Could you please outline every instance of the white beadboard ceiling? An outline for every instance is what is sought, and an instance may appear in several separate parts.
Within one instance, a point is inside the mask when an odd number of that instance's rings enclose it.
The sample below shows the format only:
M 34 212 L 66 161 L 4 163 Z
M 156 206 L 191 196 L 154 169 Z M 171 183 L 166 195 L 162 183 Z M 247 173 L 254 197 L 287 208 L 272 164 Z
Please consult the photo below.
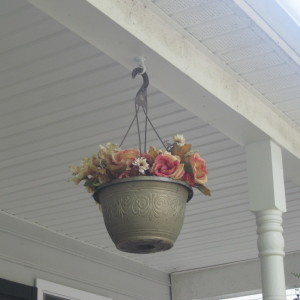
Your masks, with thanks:
M 68 165 L 79 162 L 81 158 L 96 152 L 99 143 L 120 142 L 133 116 L 134 107 L 133 100 L 141 82 L 137 79 L 133 81 L 128 70 L 24 0 L 1 0 L 0 5 L 0 212 L 46 228 L 59 234 L 168 272 L 191 269 L 257 258 L 255 220 L 248 207 L 245 149 L 183 108 L 153 87 L 149 88 L 150 117 L 163 139 L 182 132 L 207 161 L 209 172 L 209 186 L 213 192 L 212 198 L 207 198 L 197 193 L 188 205 L 183 229 L 173 249 L 167 252 L 148 255 L 133 255 L 119 252 L 114 247 L 105 229 L 102 218 L 93 201 L 83 188 L 67 182 L 69 176 Z M 250 88 L 261 94 L 297 128 L 300 124 L 300 67 L 261 30 L 233 1 L 211 0 L 187 0 L 183 1 L 165 0 L 152 1 L 163 17 L 176 24 L 202 44 Z M 284 216 L 284 227 L 287 252 L 300 251 L 300 186 L 286 179 L 287 212 Z M 132 130 L 124 144 L 132 146 L 137 145 L 136 130 Z M 153 131 L 149 136 L 149 143 L 159 146 Z

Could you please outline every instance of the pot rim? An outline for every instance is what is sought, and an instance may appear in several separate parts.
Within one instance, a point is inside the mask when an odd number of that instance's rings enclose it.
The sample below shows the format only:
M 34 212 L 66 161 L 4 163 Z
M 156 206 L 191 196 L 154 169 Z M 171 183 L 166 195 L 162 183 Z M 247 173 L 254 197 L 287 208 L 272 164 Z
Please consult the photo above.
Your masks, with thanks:
M 165 177 L 157 176 L 132 176 L 134 177 L 130 177 L 118 179 L 113 179 L 112 181 L 102 184 L 97 188 L 93 194 L 93 197 L 96 202 L 100 204 L 98 201 L 96 194 L 103 189 L 112 185 L 117 184 L 121 184 L 130 182 L 143 181 L 151 181 L 164 182 L 182 185 L 182 186 L 186 188 L 188 192 L 188 198 L 186 202 L 189 202 L 193 196 L 193 190 L 191 186 L 190 186 L 186 183 L 180 180 L 173 179 Z

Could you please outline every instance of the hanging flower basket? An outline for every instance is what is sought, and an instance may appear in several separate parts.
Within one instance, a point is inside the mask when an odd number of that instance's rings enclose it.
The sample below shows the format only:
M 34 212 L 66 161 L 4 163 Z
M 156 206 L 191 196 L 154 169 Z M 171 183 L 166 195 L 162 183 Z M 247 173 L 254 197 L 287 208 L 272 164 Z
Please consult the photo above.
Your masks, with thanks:
M 192 188 L 182 181 L 174 180 L 162 177 L 145 176 L 134 177 L 114 180 L 109 183 L 101 185 L 94 193 L 94 198 L 101 206 L 106 227 L 109 234 L 118 249 L 125 252 L 136 253 L 152 253 L 167 250 L 171 248 L 176 240 L 182 227 L 184 217 L 186 202 L 192 198 L 193 193 Z
M 122 251 L 134 253 L 151 253 L 170 249 L 176 240 L 182 227 L 186 203 L 190 200 L 193 194 L 192 188 L 196 188 L 206 195 L 210 195 L 210 190 L 203 185 L 207 182 L 207 173 L 205 161 L 199 154 L 191 149 L 191 144 L 186 144 L 183 135 L 177 135 L 173 137 L 173 142 L 163 142 L 153 125 L 148 116 L 147 99 L 147 87 L 149 83 L 147 74 L 140 68 L 135 68 L 132 73 L 133 78 L 138 74 L 142 75 L 144 82 L 136 96 L 135 103 L 135 115 L 119 147 L 108 142 L 106 146 L 100 146 L 99 151 L 92 156 L 82 160 L 80 166 L 69 166 L 73 176 L 70 180 L 77 184 L 82 181 L 88 192 L 92 193 L 95 200 L 101 208 L 107 230 L 117 248 Z M 127 149 L 123 150 L 120 148 L 135 120 L 137 122 L 139 149 Z M 158 149 L 152 146 L 146 149 L 147 133 L 147 123 L 151 125 L 165 149 Z M 142 151 L 140 128 L 138 118 L 138 113 L 140 109 L 145 113 L 144 141 L 144 151 Z

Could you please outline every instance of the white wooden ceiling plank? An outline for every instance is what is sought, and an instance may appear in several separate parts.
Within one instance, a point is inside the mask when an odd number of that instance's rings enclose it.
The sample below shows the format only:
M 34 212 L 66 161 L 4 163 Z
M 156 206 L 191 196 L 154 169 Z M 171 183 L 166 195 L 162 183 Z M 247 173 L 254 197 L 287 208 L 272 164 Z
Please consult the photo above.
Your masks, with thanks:
M 55 198 L 50 201 L 49 200 L 44 198 L 45 197 L 41 197 L 36 201 L 30 201 L 28 204 L 28 201 L 23 202 L 19 205 L 13 208 L 7 209 L 3 209 L 6 211 L 17 215 L 34 214 L 38 214 L 46 209 L 52 208 L 61 205 L 72 205 L 73 203 L 82 202 L 86 201 L 86 193 L 83 189 L 81 193 L 77 193 L 70 196 L 66 196 L 62 193 L 63 196 L 59 198 Z
M 252 218 L 246 219 L 240 222 L 229 224 L 222 226 L 206 228 L 201 228 L 199 231 L 199 226 L 195 225 L 191 228 L 188 230 L 183 227 L 182 231 L 180 232 L 182 233 L 179 237 L 179 239 L 183 244 L 186 239 L 190 239 L 198 236 L 201 235 L 201 237 L 211 237 L 217 239 L 215 235 L 215 233 L 221 235 L 219 236 L 225 235 L 229 235 L 230 233 L 241 232 L 252 232 L 255 224 L 255 222 L 254 215 Z
M 33 24 L 33 26 L 23 28 L 19 31 L 10 34 L 0 38 L 0 55 L 5 52 L 11 51 L 15 48 L 18 48 L 22 46 L 26 45 L 39 39 L 43 38 L 48 35 L 51 35 L 62 30 L 63 27 L 58 23 L 50 19 L 43 19 L 37 23 Z
M 245 73 L 247 73 L 266 69 L 264 68 L 272 67 L 280 65 L 284 62 L 282 58 L 276 53 L 275 52 L 271 52 L 263 55 L 259 55 L 255 57 L 246 58 L 243 61 L 233 62 L 228 65 L 238 74 L 244 76 Z
M 62 180 L 57 180 L 56 182 L 52 182 L 51 185 L 43 184 L 45 185 L 39 185 L 38 187 L 26 189 L 12 193 L 3 195 L 5 194 L 0 193 L 1 197 L 3 197 L 4 201 L 2 202 L 7 202 L 14 201 L 17 199 L 21 199 L 29 197 L 34 197 L 40 195 L 40 197 L 43 197 L 43 194 L 52 193 L 54 189 L 55 190 L 58 189 L 56 190 L 64 189 L 66 185 L 67 184 L 71 184 Z
M 292 74 L 288 75 L 282 76 L 281 77 L 274 79 L 270 81 L 265 81 L 254 85 L 255 88 L 263 94 L 267 93 L 271 91 L 272 92 L 287 88 L 291 88 L 296 87 L 300 85 L 300 75 L 298 74 Z
M 109 237 L 109 235 L 105 226 L 103 219 L 100 212 L 98 212 L 99 215 L 97 219 L 97 223 L 93 224 L 89 224 L 83 227 L 76 227 L 78 228 L 73 227 L 69 229 L 68 230 L 68 234 L 69 234 L 77 239 L 84 234 L 85 238 L 91 241 L 92 240 L 94 239 L 95 241 L 99 240 L 99 236 L 102 236 Z
M 45 227 L 58 232 L 62 232 L 68 235 L 70 230 L 76 230 L 79 228 L 83 228 L 99 224 L 99 217 L 97 214 L 97 208 L 95 207 L 94 209 L 89 211 L 83 209 L 81 214 L 61 214 L 57 217 L 52 215 L 53 218 L 43 219 L 45 218 L 32 218 L 33 221 Z
M 94 146 L 94 152 L 98 151 L 98 147 L 95 146 L 100 142 L 101 143 L 103 141 L 98 141 L 94 137 L 86 139 L 73 142 L 69 142 L 55 147 L 49 147 L 44 150 L 37 150 L 38 147 L 27 147 L 26 149 L 23 148 L 22 150 L 26 150 L 29 148 L 28 151 L 21 151 L 23 152 L 14 151 L 12 154 L 8 151 L 4 151 L 6 159 L 1 161 L 0 164 L 1 168 L 5 168 L 13 164 L 19 164 L 30 161 L 41 159 L 46 157 L 50 155 L 62 153 L 69 151 L 70 155 L 73 150 L 85 148 L 89 145 Z M 135 143 L 137 143 L 137 136 L 135 136 Z M 150 139 L 147 140 L 151 143 Z M 91 141 L 88 144 L 87 141 Z M 84 147 L 81 145 L 85 145 Z
M 236 62 L 234 63 L 238 63 L 238 61 L 242 61 L 246 59 L 247 58 L 255 57 L 269 53 L 274 52 L 273 48 L 269 45 L 265 43 L 261 42 L 262 43 L 255 44 L 254 46 L 250 46 L 242 49 L 238 48 L 231 50 L 231 51 L 220 54 L 220 56 L 225 62 L 230 64 Z M 250 22 L 249 18 L 248 20 L 247 18 L 248 22 Z
M 192 35 L 198 40 L 201 41 L 205 39 L 215 38 L 215 37 L 233 32 L 234 31 L 246 28 L 250 26 L 250 20 L 246 18 L 232 14 L 233 15 L 228 15 L 199 24 L 194 25 L 186 29 Z
M 0 73 L 0 87 L 8 86 L 22 81 L 27 79 L 41 75 L 56 69 L 61 68 L 67 65 L 74 63 L 78 60 L 92 56 L 98 53 L 100 54 L 99 50 L 86 43 L 83 40 L 81 43 L 48 56 L 34 61 L 29 64 L 25 64 L 24 66 L 19 66 L 11 69 L 5 72 Z
M 20 183 L 16 186 L 16 184 L 15 184 L 11 186 L 3 187 L 1 190 L 0 195 L 3 196 L 5 195 L 14 193 L 14 192 L 27 190 L 33 188 L 39 187 L 43 185 L 50 185 L 55 182 L 59 181 L 63 181 L 67 180 L 67 178 L 66 173 L 59 173 L 61 174 L 57 174 L 44 178 L 40 178 L 36 180 L 30 182 Z
M 233 164 L 242 162 L 246 163 L 245 159 L 246 159 L 245 155 L 243 152 L 242 154 L 236 155 L 229 158 L 228 157 L 223 159 L 217 160 L 212 160 L 210 163 L 210 170 L 212 170 L 217 169 L 221 167 L 226 166 Z
M 186 215 L 188 223 L 200 223 L 204 226 L 209 226 L 211 227 L 218 226 L 221 224 L 226 224 L 228 221 L 231 225 L 235 218 L 237 223 L 241 221 L 246 218 L 247 219 L 252 215 L 247 208 L 248 203 L 237 203 L 239 204 L 233 203 L 231 206 L 230 203 L 227 207 L 219 209 L 203 210 L 194 210 L 190 213 Z M 235 213 L 231 213 L 231 209 L 235 207 Z M 219 219 L 220 215 L 223 217 Z M 234 219 L 232 215 L 235 215 Z M 201 205 L 198 206 L 201 207 Z
M 23 183 L 29 183 L 33 181 L 49 177 L 50 176 L 58 174 L 62 174 L 66 172 L 65 165 L 60 165 L 56 166 L 51 166 L 47 168 L 42 169 L 38 171 L 35 171 L 29 174 L 29 172 L 26 177 L 22 174 L 17 175 L 13 178 L 18 182 Z M 2 188 L 3 187 L 12 185 L 12 178 L 8 177 L 4 177 L 0 182 L 0 187 Z
M 233 144 L 231 140 L 227 138 L 224 137 L 224 139 L 220 141 L 220 140 L 213 142 L 209 144 L 202 145 L 201 148 L 201 154 L 204 158 L 210 153 L 212 148 L 215 149 L 219 149 L 226 148 L 224 149 L 230 148 L 234 145 Z
M 68 233 L 68 230 L 78 228 L 82 228 L 86 226 L 95 225 L 99 224 L 99 218 L 98 213 L 96 207 L 89 213 L 87 213 L 73 216 L 58 218 L 51 220 L 46 221 L 42 220 L 42 222 L 43 226 L 50 227 L 54 230 L 63 232 Z
M 286 190 L 293 191 L 298 189 L 299 188 L 300 188 L 299 186 L 294 183 L 294 182 L 290 180 L 286 180 L 285 182 L 285 186 Z
M 220 217 L 214 222 L 207 223 L 195 222 L 194 224 L 190 224 L 186 219 L 184 222 L 184 226 L 191 228 L 188 230 L 183 227 L 182 233 L 179 238 L 181 240 L 189 239 L 193 237 L 197 237 L 201 236 L 204 239 L 209 238 L 210 234 L 214 240 L 219 232 L 221 236 L 223 235 L 230 236 L 231 232 L 229 232 L 231 227 L 239 228 L 239 226 L 244 226 L 244 222 L 249 225 L 240 228 L 249 232 L 256 231 L 252 228 L 255 228 L 255 221 L 251 215 L 247 219 L 244 215 L 244 219 L 238 215 L 238 222 L 230 222 L 230 220 L 221 222 L 222 214 Z M 225 232 L 221 232 L 220 228 L 223 228 Z M 231 218 L 235 218 L 232 215 Z
M 107 231 L 105 227 L 104 222 L 102 222 L 97 225 L 91 225 L 90 227 L 82 229 L 78 229 L 71 235 L 79 239 L 83 239 L 85 241 L 92 241 L 101 240 L 101 237 L 104 235 L 108 235 Z
M 255 259 L 257 256 L 257 254 L 253 255 L 253 248 L 249 248 L 248 250 L 244 250 L 243 252 L 235 253 L 229 252 L 222 256 L 224 258 L 224 262 L 223 263 L 221 257 L 212 256 L 212 255 L 204 257 L 203 258 L 197 257 L 194 261 L 200 262 L 199 263 L 199 268 L 209 266 L 214 266 L 222 264 L 231 263 L 237 261 L 244 261 L 250 258 L 251 259 Z M 166 266 L 170 272 L 178 271 L 191 270 L 195 269 L 195 262 L 193 264 L 193 260 L 189 260 L 190 261 L 185 261 L 176 268 L 172 268 L 172 264 Z
M 85 242 L 90 245 L 95 246 L 108 251 L 111 253 L 115 253 L 118 255 L 121 255 L 118 253 L 114 250 L 114 245 L 110 238 L 106 235 L 102 235 L 100 236 L 94 240 L 91 240 L 91 241 L 87 239 Z M 126 255 L 122 255 L 123 257 L 127 257 Z
M 200 193 L 195 193 L 195 197 L 188 204 L 186 208 L 186 214 L 187 216 L 191 215 L 192 216 L 195 214 L 201 213 L 204 211 L 213 211 L 218 210 L 223 208 L 221 207 L 226 207 L 229 205 L 239 205 L 248 203 L 247 196 L 246 198 L 246 193 L 242 191 L 241 192 L 237 192 L 235 191 L 234 193 L 227 195 L 229 196 L 220 197 L 220 192 L 218 192 L 219 196 L 216 196 L 213 189 L 213 192 L 212 197 L 205 197 L 199 192 Z
M 31 130 L 22 132 L 11 137 L 3 138 L 2 141 L 6 144 L 3 146 L 10 147 L 2 150 L 7 150 L 12 147 L 16 147 L 23 143 L 23 138 L 28 143 L 49 138 L 59 131 L 61 134 L 69 132 L 71 127 L 73 132 L 82 127 L 96 126 L 101 129 L 101 123 L 108 127 L 111 130 L 118 129 L 120 125 L 125 127 L 131 120 L 130 113 L 127 109 L 128 105 L 120 105 L 115 108 L 113 112 L 109 111 L 106 114 L 104 110 L 97 111 L 95 109 L 90 112 L 86 113 L 84 119 L 82 113 L 80 117 L 80 122 L 72 117 L 67 118 L 63 118 L 55 123 L 48 124 L 38 127 L 38 125 Z M 1 163 L 1 168 L 5 168 L 14 163 L 14 159 L 10 159 Z M 175 112 L 176 113 L 178 109 L 177 105 L 172 105 L 168 104 L 168 109 L 169 113 Z M 56 148 L 55 153 L 63 152 L 70 148 L 68 144 L 66 148 L 63 144 L 61 147 Z M 162 114 L 161 119 L 165 116 L 160 105 L 159 107 L 152 109 L 152 111 Z M 112 116 L 117 117 L 120 121 L 120 123 L 115 122 Z M 81 148 L 84 144 L 79 141 L 79 147 Z M 32 160 L 38 160 L 39 157 L 35 156 Z M 19 125 L 19 130 L 23 130 L 25 126 L 23 128 Z M 41 157 L 45 156 L 42 150 Z M 120 135 L 123 133 L 120 129 Z M 28 154 L 30 157 L 34 154 Z M 124 120 L 122 125 L 121 119 Z M 98 131 L 99 135 L 102 131 Z M 94 143 L 98 143 L 98 141 L 94 141 Z M 98 122 L 100 117 L 101 122 Z M 47 150 L 43 151 L 47 153 Z
M 193 237 L 182 240 L 181 243 L 178 239 L 178 245 L 176 245 L 176 252 L 181 252 L 181 250 L 198 247 L 199 245 L 202 249 L 198 251 L 200 251 L 204 248 L 213 248 L 222 245 L 222 247 L 227 244 L 228 241 L 236 241 L 240 239 L 243 240 L 246 236 L 246 240 L 253 240 L 253 236 L 255 236 L 255 230 L 253 234 L 253 227 L 252 230 L 250 229 L 244 231 L 242 230 L 235 232 L 219 233 L 215 232 L 213 238 L 210 238 L 206 236 L 202 236 L 201 231 L 202 230 L 200 230 L 198 235 Z M 208 247 L 201 247 L 202 244 L 204 244 Z
M 50 18 L 45 14 L 31 5 L 25 5 L 23 6 L 19 6 L 18 9 L 13 9 L 5 14 L 2 14 L 0 21 L 0 38 L 3 36 L 9 35 L 13 33 L 29 26 L 37 22 L 46 19 Z M 1 5 L 2 8 L 2 2 Z
M 247 174 L 245 170 L 238 171 L 230 174 L 231 175 L 225 176 L 215 177 L 211 176 L 210 171 L 210 164 L 208 164 L 208 172 L 209 184 L 211 187 L 211 188 L 215 190 L 215 189 L 218 190 L 224 186 L 233 184 L 239 180 L 241 180 L 243 183 L 245 179 L 246 181 L 247 179 Z
M 300 188 L 299 186 L 289 187 L 288 189 L 286 185 L 285 188 L 286 186 L 285 192 L 286 190 L 286 196 L 288 200 L 292 201 L 298 197 L 300 196 Z
M 120 115 L 120 111 L 125 112 L 121 115 L 129 115 L 131 111 L 133 115 L 133 106 L 129 105 L 131 94 L 132 96 L 133 91 L 121 94 L 122 97 L 127 97 L 122 99 L 122 103 L 115 102 L 116 95 L 109 97 L 105 99 L 96 99 L 95 101 L 91 101 L 87 103 L 83 103 L 80 105 L 75 105 L 67 109 L 63 109 L 59 110 L 60 105 L 56 107 L 56 111 L 52 113 L 44 114 L 47 112 L 42 112 L 40 117 L 37 115 L 33 120 L 29 117 L 33 115 L 30 110 L 26 116 L 28 120 L 19 123 L 15 121 L 15 125 L 5 128 L 1 132 L 0 130 L 0 135 L 4 136 L 8 131 L 9 133 L 12 129 L 18 134 L 18 130 L 27 131 L 31 129 L 35 130 L 38 127 L 49 126 L 58 122 L 62 122 L 66 121 L 76 123 L 72 118 L 79 118 L 82 120 L 86 119 L 90 116 L 88 114 L 94 115 L 97 114 L 103 124 L 105 121 L 103 117 L 107 113 L 111 115 L 115 113 Z M 91 116 L 91 121 L 97 122 L 98 118 Z M 111 101 L 109 105 L 104 106 L 104 100 L 106 102 Z M 155 107 L 150 108 L 155 112 Z M 69 128 L 65 128 L 66 132 Z M 63 129 L 64 124 L 61 124 Z
M 29 7 L 30 6 L 27 2 L 18 0 L 12 0 L 8 1 L 2 1 L 1 6 L 0 16 L 7 15 L 14 12 L 15 11 L 19 10 L 23 10 L 25 6 Z
M 293 214 L 290 212 L 286 214 L 285 213 L 283 220 L 283 226 L 285 235 L 289 236 L 290 237 L 295 234 L 295 238 L 299 239 L 297 230 L 298 231 L 297 227 L 299 227 L 300 223 L 299 218 L 299 214 Z
M 241 176 L 237 177 L 237 179 L 234 179 L 230 178 L 230 180 L 225 180 L 222 182 L 216 185 L 215 182 L 214 178 L 209 179 L 209 184 L 208 184 L 211 189 L 215 191 L 221 191 L 226 188 L 234 187 L 236 185 L 247 185 L 248 179 L 246 173 L 247 172 L 243 173 L 242 172 Z
M 227 53 L 236 49 L 241 49 L 249 47 L 253 47 L 261 43 L 261 38 L 254 32 L 250 28 L 246 28 L 234 32 L 229 34 L 225 34 L 216 38 L 207 39 L 201 42 L 214 53 L 218 54 Z M 234 63 L 230 64 L 231 65 Z
M 243 74 L 243 78 L 251 84 L 256 84 L 266 80 L 271 80 L 282 76 L 286 76 L 294 73 L 295 71 L 290 65 L 283 61 L 282 64 L 258 70 L 254 70 L 251 72 Z
M 268 92 L 270 93 L 265 93 L 266 98 L 271 100 L 272 102 L 272 103 L 276 104 L 279 102 L 286 101 L 290 99 L 294 99 L 295 97 L 295 95 L 299 95 L 300 93 L 300 86 L 295 86 L 297 87 L 288 88 L 273 92 L 273 91 Z
M 115 76 L 116 70 L 121 71 L 119 66 L 115 65 L 108 60 L 107 59 L 107 64 L 105 67 L 99 66 L 96 70 L 90 71 L 76 75 L 74 77 L 67 79 L 62 82 L 56 82 L 45 85 L 46 86 L 37 87 L 22 94 L 16 95 L 12 97 L 7 98 L 1 101 L 1 115 L 20 110 L 41 103 L 54 99 L 65 96 L 69 94 L 101 84 L 101 80 L 105 82 L 112 80 Z
M 187 251 L 174 249 L 174 255 L 178 260 L 183 259 L 185 264 L 190 259 L 188 258 L 194 257 L 194 259 L 198 259 L 201 255 L 202 259 L 206 256 L 212 256 L 218 257 L 218 253 L 222 256 L 222 260 L 224 260 L 224 256 L 226 253 L 230 254 L 232 258 L 232 262 L 236 261 L 235 253 L 242 253 L 246 250 L 252 248 L 253 259 L 257 257 L 256 249 L 257 249 L 256 243 L 256 239 L 253 234 L 253 236 L 248 236 L 230 240 L 226 244 L 226 241 L 223 241 L 220 243 L 217 241 L 213 243 L 205 243 L 204 240 L 201 244 L 201 240 L 198 244 L 195 244 L 196 247 L 192 247 L 189 249 L 185 249 Z M 168 261 L 172 263 L 172 258 Z M 186 254 L 187 258 L 185 258 L 184 251 Z M 214 249 L 219 249 L 218 252 Z M 174 246 L 178 248 L 178 245 Z
M 189 0 L 183 1 L 163 0 L 157 0 L 159 1 L 155 1 L 155 4 L 166 13 L 169 15 L 178 12 L 183 11 L 189 8 L 202 5 L 207 5 L 211 3 L 216 0 Z
M 300 107 L 299 97 L 297 97 L 295 98 L 289 99 L 285 101 L 281 101 L 276 103 L 276 107 L 277 107 L 284 112 L 290 112 L 296 109 L 299 109 Z
M 74 223 L 81 219 L 84 220 L 88 219 L 91 220 L 96 217 L 98 217 L 98 213 L 96 209 L 96 205 L 88 205 L 88 203 L 87 202 L 85 206 L 83 200 L 82 203 L 79 207 L 74 204 L 75 205 L 69 205 L 68 209 L 63 208 L 55 213 L 51 213 L 40 215 L 31 216 L 30 219 L 31 219 L 40 224 L 44 224 L 45 226 L 49 226 L 50 224 L 54 224 L 58 225 L 65 224 Z M 76 224 L 75 227 L 77 226 Z
M 32 90 L 35 90 L 37 87 L 42 88 L 57 83 L 62 83 L 66 82 L 71 78 L 75 78 L 81 74 L 85 74 L 97 70 L 102 66 L 106 71 L 106 65 L 111 64 L 111 60 L 106 57 L 108 56 L 100 55 L 96 55 L 79 60 L 67 66 L 62 67 L 52 71 L 23 81 L 16 84 L 11 85 L 7 87 L 2 87 L 2 99 L 11 98 L 17 95 L 21 95 Z
M 94 136 L 80 141 L 86 146 L 80 148 L 80 143 L 78 150 L 74 148 L 74 144 L 71 144 L 71 149 L 67 148 L 62 154 L 64 154 L 66 158 L 63 165 L 67 166 L 72 163 L 76 163 L 76 157 L 79 161 L 83 156 L 90 155 L 92 153 L 97 151 L 98 147 L 96 144 L 98 145 L 97 141 Z M 41 174 L 42 170 L 38 170 L 33 166 L 33 162 L 28 162 L 29 156 L 25 156 L 25 161 L 28 163 L 18 169 L 18 173 L 13 174 L 12 177 L 16 178 L 22 174 L 21 170 L 27 170 L 26 174 L 28 174 L 33 171 L 34 173 L 39 172 L 39 175 L 42 176 Z M 51 174 L 51 167 L 57 166 L 58 167 L 57 163 L 53 162 L 52 158 L 54 159 L 51 154 L 50 157 L 43 158 L 43 164 L 45 164 L 45 159 L 50 160 L 49 166 L 47 163 L 47 167 L 49 167 L 49 174 Z M 9 184 L 9 174 L 6 172 L 2 173 L 3 179 L 5 182 L 5 184 Z M 35 160 L 40 154 L 35 152 L 32 159 Z M 2 161 L 2 167 L 7 166 L 7 161 Z M 137 137 L 138 136 L 134 135 L 134 142 L 137 143 Z M 8 163 L 14 163 L 14 159 L 17 160 L 17 156 Z M 31 166 L 30 170 L 26 168 L 29 164 Z M 88 146 L 86 145 L 91 145 L 89 152 L 88 150 Z M 105 141 L 101 140 L 100 143 L 104 144 Z M 121 141 L 121 134 L 119 139 Z M 20 158 L 22 162 L 22 155 Z M 135 146 L 132 143 L 131 146 Z M 36 165 L 39 167 L 37 162 Z M 25 178 L 23 176 L 23 181 Z M 9 170 L 12 168 L 8 168 Z M 33 150 L 34 153 L 34 147 Z M 63 171 L 63 169 L 60 170 Z M 25 181 L 28 182 L 28 180 Z
M 244 261 L 248 259 L 254 259 L 258 256 L 253 254 L 253 248 L 249 248 L 241 252 L 235 253 L 228 251 L 222 255 L 222 258 L 217 256 L 212 255 L 208 255 L 202 258 L 198 256 L 194 260 L 194 264 L 192 259 L 188 259 L 188 261 L 184 260 L 179 262 L 183 262 L 176 268 L 172 268 L 172 264 L 166 265 L 162 264 L 161 267 L 161 271 L 165 265 L 164 269 L 168 269 L 170 273 L 171 272 L 178 271 L 191 270 L 195 269 L 195 261 L 200 262 L 196 265 L 199 265 L 199 268 L 209 266 L 214 266 L 228 263 L 232 263 L 238 261 Z M 223 257 L 223 262 L 222 260 Z
M 300 107 L 292 111 L 286 112 L 286 114 L 293 120 L 297 120 L 295 121 L 299 120 Z
M 210 220 L 210 216 L 214 216 L 215 219 L 218 219 L 220 216 L 220 222 L 225 219 L 225 215 L 223 220 L 224 212 L 229 210 L 233 207 L 238 207 L 235 210 L 239 209 L 240 211 L 236 213 L 245 213 L 247 210 L 247 204 L 248 206 L 247 200 L 242 198 L 242 195 L 237 195 L 233 194 L 232 200 L 227 201 L 221 198 L 211 200 L 208 197 L 203 199 L 203 195 L 201 200 L 197 199 L 192 199 L 193 203 L 189 202 L 187 205 L 185 214 L 188 224 L 195 224 L 199 222 L 210 226 L 214 226 L 214 221 Z M 189 229 L 192 227 L 188 226 L 187 228 Z M 227 220 L 230 221 L 230 218 Z
M 236 261 L 236 254 L 252 248 L 252 252 L 255 257 L 257 257 L 257 253 L 253 253 L 257 248 L 256 244 L 256 240 L 253 236 L 248 237 L 248 236 L 242 239 L 232 240 L 227 241 L 226 245 L 222 243 L 222 245 L 218 244 L 218 242 L 212 243 L 211 244 L 199 243 L 198 247 L 192 247 L 188 249 L 177 250 L 178 245 L 176 243 L 172 251 L 174 255 L 171 256 L 169 251 L 170 258 L 169 256 L 167 260 L 167 264 L 174 265 L 177 260 L 182 260 L 186 264 L 193 259 L 194 262 L 199 259 L 205 261 L 207 257 L 214 257 L 215 261 L 220 255 L 223 262 L 224 256 L 227 252 L 233 258 L 232 262 Z M 162 256 L 156 259 L 158 265 L 163 262 L 166 258 Z M 218 251 L 215 250 L 218 249 Z
M 299 193 L 295 193 L 288 195 L 286 195 L 288 203 L 287 203 L 289 208 L 292 209 L 298 209 L 300 208 L 298 202 L 300 197 L 300 193 L 298 192 Z
M 206 159 L 213 162 L 214 161 L 218 162 L 217 161 L 225 159 L 229 159 L 234 156 L 244 154 L 245 152 L 244 148 L 237 145 L 233 143 L 232 147 L 219 149 L 215 149 L 215 151 L 206 154 Z
M 83 199 L 76 200 L 75 196 L 73 200 L 74 201 L 71 201 L 65 202 L 65 199 L 60 199 L 62 200 L 54 205 L 52 205 L 47 207 L 43 207 L 39 209 L 35 209 L 28 212 L 18 212 L 18 216 L 22 218 L 28 219 L 35 218 L 33 219 L 39 218 L 41 219 L 45 217 L 45 221 L 46 220 L 51 217 L 51 215 L 56 217 L 57 215 L 61 214 L 66 211 L 70 211 L 70 212 L 78 209 L 82 209 L 86 208 L 87 204 Z
M 238 172 L 246 170 L 246 168 L 245 161 L 241 161 L 230 165 L 224 166 L 226 167 L 222 166 L 220 168 L 216 169 L 210 169 L 210 173 L 212 177 L 217 177 L 215 178 L 222 176 L 230 176 L 231 172 L 232 173 Z
M 2 198 L 1 201 L 1 208 L 5 211 L 13 211 L 14 209 L 28 206 L 33 207 L 38 203 L 43 203 L 56 201 L 58 199 L 68 199 L 68 197 L 75 197 L 80 193 L 82 193 L 82 199 L 88 199 L 89 197 L 84 190 L 79 190 L 75 188 L 69 188 L 60 189 L 53 191 L 49 193 L 45 193 L 42 195 L 38 195 L 31 197 L 23 198 L 25 197 L 18 197 L 13 200 L 9 199 L 10 200 L 6 201 L 6 198 Z
M 188 7 L 183 10 L 178 11 L 172 13 L 172 19 L 178 23 L 181 27 L 186 28 L 198 24 L 229 15 L 229 16 L 233 14 L 233 11 L 222 1 L 214 2 L 216 1 L 211 1 L 204 5 Z
M 90 89 L 93 90 L 89 93 L 86 91 L 81 91 L 76 94 L 61 98 L 56 99 L 42 103 L 39 105 L 34 105 L 28 108 L 23 110 L 19 110 L 14 113 L 11 113 L 2 117 L 0 123 L 4 129 L 4 125 L 12 125 L 24 122 L 33 118 L 41 118 L 47 116 L 55 116 L 56 113 L 61 113 L 65 111 L 76 109 L 80 109 L 83 107 L 91 108 L 89 107 L 96 107 L 99 109 L 105 109 L 114 108 L 112 106 L 121 104 L 123 102 L 128 103 L 135 91 L 135 87 L 133 88 L 128 87 L 128 89 L 113 92 L 112 89 L 113 88 L 111 84 L 106 85 L 105 83 L 104 86 L 101 85 L 95 89 Z M 12 121 L 17 117 L 17 121 Z M 106 95 L 102 93 L 108 93 Z
M 202 208 L 202 203 L 195 204 L 193 207 L 194 211 L 192 213 L 187 209 L 185 216 L 185 223 L 184 230 L 190 231 L 195 229 L 199 227 L 201 223 L 201 228 L 205 229 L 216 228 L 220 226 L 224 226 L 229 225 L 236 223 L 242 222 L 245 220 L 250 220 L 254 217 L 252 215 L 248 210 L 248 205 L 247 200 L 245 204 L 245 198 L 241 199 L 241 203 L 234 201 L 231 206 L 231 207 L 236 206 L 241 210 L 235 213 L 233 219 L 233 215 L 229 213 L 227 216 L 227 213 L 230 209 L 230 207 L 212 209 L 208 208 Z M 222 199 L 217 199 L 221 202 L 222 202 Z M 201 200 L 204 201 L 210 201 L 208 200 Z M 236 219 L 236 221 L 233 220 Z
M 64 29 L 44 38 L 39 39 L 39 40 L 22 47 L 14 49 L 6 53 L 3 53 L 0 57 L 0 72 L 5 72 L 11 69 L 31 63 L 38 59 L 43 58 L 67 48 L 78 45 L 79 43 L 83 43 L 81 39 L 75 35 L 69 34 L 71 33 L 67 30 Z

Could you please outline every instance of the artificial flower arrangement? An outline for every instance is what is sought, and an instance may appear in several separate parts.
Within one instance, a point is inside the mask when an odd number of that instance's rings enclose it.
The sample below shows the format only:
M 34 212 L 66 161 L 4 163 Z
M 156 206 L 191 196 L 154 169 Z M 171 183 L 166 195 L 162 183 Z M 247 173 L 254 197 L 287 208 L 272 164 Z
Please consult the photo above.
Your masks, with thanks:
M 100 185 L 116 179 L 138 176 L 157 176 L 166 177 L 179 180 L 186 182 L 190 186 L 199 189 L 204 195 L 210 195 L 210 190 L 204 185 L 207 181 L 207 172 L 205 160 L 198 153 L 191 150 L 191 144 L 185 144 L 185 138 L 181 135 L 175 135 L 172 143 L 167 143 L 166 150 L 157 149 L 151 146 L 147 152 L 143 153 L 136 149 L 131 149 L 121 150 L 117 145 L 109 143 L 105 146 L 100 145 L 100 150 L 91 157 L 82 159 L 80 166 L 70 165 L 70 170 L 73 176 L 70 180 L 77 184 L 83 181 L 88 192 L 94 193 Z

